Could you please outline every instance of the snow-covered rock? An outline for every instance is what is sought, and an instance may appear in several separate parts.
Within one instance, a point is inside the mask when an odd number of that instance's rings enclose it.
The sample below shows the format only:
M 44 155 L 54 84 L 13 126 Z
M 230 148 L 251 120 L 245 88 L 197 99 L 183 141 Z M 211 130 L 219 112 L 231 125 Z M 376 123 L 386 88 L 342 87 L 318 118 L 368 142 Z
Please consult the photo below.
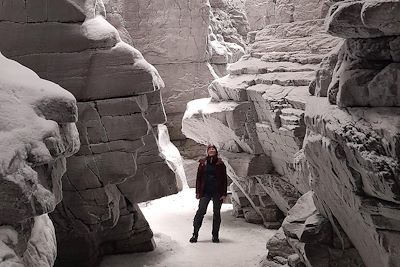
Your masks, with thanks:
M 177 155 L 172 160 L 163 149 L 171 146 L 164 131 L 157 126 L 167 121 L 161 97 L 161 89 L 165 85 L 155 67 L 149 64 L 138 50 L 122 40 L 119 31 L 108 22 L 106 8 L 102 1 L 59 1 L 30 2 L 22 6 L 15 4 L 15 9 L 10 8 L 12 2 L 2 3 L 10 13 L 0 12 L 0 30 L 6 38 L 0 45 L 0 49 L 4 54 L 34 70 L 41 77 L 57 83 L 72 93 L 78 101 L 79 119 L 77 125 L 82 145 L 78 153 L 67 160 L 67 171 L 62 180 L 63 200 L 51 215 L 57 232 L 58 250 L 57 266 L 93 266 L 102 254 L 108 254 L 150 250 L 154 248 L 151 230 L 136 203 L 176 193 L 182 184 L 173 171 L 183 168 L 175 164 Z M 53 111 L 58 107 L 50 104 L 37 105 L 45 118 L 47 108 Z M 65 162 L 58 162 L 54 165 L 59 172 L 65 168 Z M 40 145 L 35 151 L 39 160 L 45 161 L 48 157 L 40 155 Z M 60 105 L 61 114 L 67 114 L 67 105 Z M 48 197 L 49 201 L 41 200 L 51 207 L 55 201 Z M 46 143 L 55 146 L 54 151 L 58 152 L 55 140 L 51 140 Z M 43 168 L 40 173 L 47 174 L 48 170 Z M 60 180 L 55 188 L 62 188 Z
M 336 219 L 350 238 L 362 257 L 367 266 L 397 266 L 398 229 L 395 222 L 398 215 L 398 197 L 397 180 L 400 176 L 399 159 L 399 138 L 400 124 L 398 108 L 353 108 L 342 111 L 335 106 L 329 106 L 325 98 L 317 98 L 308 105 L 305 119 L 308 131 L 305 141 L 305 154 L 311 170 L 312 186 L 316 194 L 317 206 L 325 216 Z M 380 243 L 382 239 L 386 239 L 385 243 Z
M 36 73 L 16 62 L 6 58 L 0 53 L 0 170 L 0 266 L 40 266 L 49 267 L 53 266 L 57 253 L 54 226 L 46 214 L 53 211 L 62 198 L 61 180 L 66 168 L 66 158 L 77 152 L 80 144 L 77 129 L 75 125 L 78 115 L 76 101 L 73 95 L 54 83 L 40 78 Z
M 399 103 L 398 50 L 396 46 L 398 35 L 398 1 L 349 1 L 335 4 L 331 9 L 327 22 L 328 31 L 334 35 L 347 38 L 338 53 L 337 61 L 328 90 L 328 98 L 315 98 L 308 102 L 305 114 L 307 133 L 304 140 L 304 153 L 306 162 L 309 166 L 310 184 L 315 193 L 314 202 L 320 213 L 330 220 L 336 233 L 340 226 L 354 245 L 366 266 L 379 266 L 390 267 L 399 265 L 399 230 L 396 226 L 398 218 L 399 200 L 398 180 L 400 176 L 399 153 L 400 122 Z
M 215 80 L 209 87 L 211 101 L 206 99 L 189 102 L 183 121 L 183 133 L 198 142 L 205 143 L 213 143 L 222 150 L 221 154 L 227 166 L 228 174 L 233 179 L 232 192 L 236 216 L 244 216 L 248 221 L 255 222 L 261 218 L 266 227 L 280 226 L 279 214 L 272 211 L 277 208 L 286 216 L 282 233 L 266 245 L 270 253 L 263 262 L 263 266 L 337 266 L 364 266 L 363 261 L 355 248 L 351 245 L 341 227 L 335 225 L 336 221 L 331 220 L 335 215 L 327 214 L 318 200 L 319 192 L 309 191 L 317 181 L 308 159 L 310 152 L 316 159 L 320 158 L 320 152 L 303 150 L 305 137 L 311 134 L 311 129 L 307 129 L 305 114 L 310 105 L 317 110 L 328 104 L 310 102 L 313 98 L 310 93 L 320 96 L 328 96 L 331 85 L 338 77 L 334 66 L 343 59 L 340 55 L 342 40 L 325 33 L 323 19 L 302 20 L 301 16 L 307 17 L 307 11 L 316 14 L 313 8 L 319 9 L 314 5 L 297 7 L 302 13 L 294 23 L 292 18 L 294 5 L 277 1 L 279 18 L 285 20 L 286 15 L 289 23 L 284 23 L 269 25 L 255 34 L 247 54 L 228 68 L 228 75 Z M 246 133 L 250 137 L 254 137 L 253 130 L 256 134 L 251 143 L 262 149 L 248 150 L 240 141 L 245 139 L 236 133 Z M 234 115 L 236 110 L 243 105 L 250 107 L 240 115 Z M 331 186 L 323 183 L 317 184 L 326 190 L 332 190 Z M 331 166 L 325 162 L 317 171 L 321 171 Z M 274 254 L 274 251 L 287 251 L 285 255 Z M 342 252 L 341 241 L 347 245 Z M 245 122 L 241 121 L 241 116 L 246 118 Z M 238 132 L 234 129 L 246 129 Z M 231 118 L 237 119 L 233 124 Z M 308 122 L 315 123 L 315 119 Z M 346 227 L 342 227 L 347 234 Z

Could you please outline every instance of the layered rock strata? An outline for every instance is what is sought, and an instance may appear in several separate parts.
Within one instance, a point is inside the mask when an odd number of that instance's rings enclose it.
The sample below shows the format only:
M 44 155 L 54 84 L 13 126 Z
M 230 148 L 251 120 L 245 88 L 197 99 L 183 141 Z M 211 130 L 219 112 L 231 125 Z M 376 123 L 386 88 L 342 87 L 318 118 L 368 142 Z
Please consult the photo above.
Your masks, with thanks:
M 237 61 L 244 52 L 244 45 L 243 36 L 247 36 L 245 14 L 236 11 L 230 1 L 221 0 L 215 1 L 202 0 L 198 1 L 153 0 L 139 1 L 119 0 L 117 1 L 104 1 L 107 13 L 107 20 L 118 29 L 123 40 L 133 45 L 142 52 L 146 59 L 157 68 L 166 85 L 162 93 L 171 139 L 180 147 L 182 152 L 195 149 L 197 154 L 199 153 L 193 142 L 187 142 L 186 137 L 181 134 L 181 122 L 187 102 L 199 98 L 208 97 L 207 87 L 217 74 L 225 74 L 227 63 Z M 237 29 L 243 28 L 241 36 Z
M 332 80 L 327 89 L 330 105 L 327 98 L 315 98 L 307 106 L 305 121 L 308 131 L 305 139 L 304 152 L 311 171 L 312 187 L 315 192 L 314 200 L 321 213 L 332 221 L 337 220 L 360 254 L 366 266 L 399 266 L 399 231 L 398 227 L 399 209 L 400 145 L 400 106 L 398 66 L 400 57 L 396 45 L 400 35 L 399 26 L 400 3 L 396 1 L 355 1 L 339 3 L 331 9 L 327 22 L 328 32 L 347 39 L 338 53 L 337 64 L 333 71 Z
M 209 87 L 211 99 L 202 99 L 190 102 L 184 117 L 182 130 L 185 135 L 202 144 L 212 143 L 227 153 L 221 153 L 227 164 L 228 173 L 237 187 L 247 199 L 252 209 L 257 213 L 266 227 L 277 228 L 284 216 L 296 202 L 298 197 L 309 190 L 307 169 L 304 165 L 304 156 L 301 151 L 306 130 L 304 119 L 304 113 L 309 96 L 309 85 L 315 78 L 315 71 L 327 52 L 340 43 L 340 39 L 323 34 L 323 20 L 313 20 L 271 25 L 258 32 L 248 54 L 229 67 L 229 75 L 213 81 Z M 234 193 L 236 214 L 245 214 L 243 208 L 247 207 L 248 203 L 240 204 L 238 194 Z M 295 169 L 300 166 L 304 167 L 302 173 Z
M 197 169 L 197 160 L 204 155 L 205 147 L 196 143 L 182 135 L 181 131 L 182 119 L 187 103 L 192 100 L 209 96 L 207 88 L 211 81 L 217 77 L 226 75 L 227 64 L 237 61 L 244 53 L 245 39 L 248 29 L 247 19 L 238 0 L 203 0 L 199 1 L 169 0 L 155 0 L 137 1 L 119 0 L 117 1 L 104 1 L 107 15 L 107 20 L 117 28 L 123 40 L 139 49 L 150 63 L 156 67 L 165 82 L 165 87 L 162 91 L 163 102 L 168 119 L 167 124 L 171 139 L 178 147 L 185 159 L 184 163 L 188 186 L 193 187 L 195 182 L 195 173 Z
M 245 11 L 248 17 L 250 26 L 253 31 L 262 29 L 268 25 L 282 23 L 288 23 L 297 21 L 301 21 L 319 19 L 324 19 L 330 7 L 337 0 L 311 0 L 307 1 L 301 0 L 246 0 L 245 5 Z
M 75 98 L 68 92 L 56 84 L 40 78 L 37 74 L 14 61 L 7 59 L 0 53 L 0 185 L 0 266 L 37 266 L 50 267 L 54 264 L 57 253 L 57 248 L 55 232 L 53 225 L 47 214 L 53 211 L 58 203 L 62 200 L 62 177 L 66 169 L 66 158 L 78 151 L 79 147 L 79 141 L 77 129 L 75 125 L 78 113 Z
M 243 56 L 241 60 L 229 67 L 229 75 L 215 80 L 209 87 L 211 99 L 193 101 L 189 103 L 183 122 L 182 133 L 200 143 L 215 143 L 220 150 L 229 151 L 222 154 L 227 166 L 228 173 L 234 183 L 231 187 L 233 193 L 234 215 L 246 217 L 246 207 L 250 206 L 260 216 L 251 216 L 253 222 L 258 220 L 268 227 L 278 227 L 281 221 L 279 216 L 271 216 L 271 206 L 287 217 L 283 220 L 282 228 L 267 246 L 270 252 L 263 266 L 364 266 L 365 260 L 360 257 L 356 243 L 348 240 L 346 228 L 332 213 L 328 204 L 318 200 L 320 192 L 308 190 L 318 188 L 332 192 L 331 185 L 318 182 L 332 164 L 322 163 L 323 167 L 312 166 L 308 160 L 311 154 L 316 162 L 322 155 L 315 149 L 311 151 L 303 149 L 305 137 L 310 135 L 310 145 L 314 140 L 308 125 L 315 124 L 318 117 L 312 120 L 307 118 L 306 110 L 317 109 L 325 105 L 313 103 L 311 93 L 323 97 L 329 94 L 328 88 L 335 75 L 334 67 L 341 59 L 340 55 L 342 40 L 324 33 L 324 20 L 309 20 L 269 25 L 255 35 L 247 55 Z M 325 115 L 318 125 L 328 122 Z M 260 192 L 267 196 L 262 199 Z M 316 171 L 320 176 L 314 177 Z M 269 222 L 270 217 L 275 224 Z
M 177 192 L 179 184 L 174 173 L 169 167 L 159 143 L 159 124 L 165 123 L 166 117 L 161 99 L 160 90 L 164 84 L 156 69 L 145 60 L 139 51 L 121 40 L 119 33 L 105 18 L 106 14 L 104 4 L 100 1 L 73 1 L 58 0 L 51 1 L 19 3 L 12 1 L 4 1 L 1 9 L 0 30 L 6 38 L 0 45 L 0 50 L 6 55 L 36 71 L 40 77 L 56 82 L 72 93 L 78 101 L 79 116 L 78 127 L 82 144 L 79 152 L 67 161 L 67 171 L 62 180 L 64 198 L 51 216 L 55 225 L 59 250 L 56 266 L 93 266 L 100 256 L 104 254 L 150 250 L 154 248 L 151 231 L 136 203 L 160 197 Z

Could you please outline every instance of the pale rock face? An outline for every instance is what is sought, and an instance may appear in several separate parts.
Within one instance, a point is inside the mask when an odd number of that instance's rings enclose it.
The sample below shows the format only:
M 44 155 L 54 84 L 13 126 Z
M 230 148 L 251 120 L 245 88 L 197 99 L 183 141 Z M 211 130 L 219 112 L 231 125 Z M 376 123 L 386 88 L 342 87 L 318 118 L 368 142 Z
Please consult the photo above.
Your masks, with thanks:
M 346 40 L 338 55 L 339 60 L 333 72 L 334 80 L 331 84 L 328 90 L 330 91 L 331 103 L 335 103 L 341 107 L 369 106 L 373 107 L 392 106 L 400 106 L 400 89 L 397 82 L 400 68 L 399 62 L 399 54 L 394 45 L 400 37 L 395 36 L 391 37 L 386 37 L 370 39 L 350 39 Z
M 267 245 L 270 254 L 262 261 L 262 266 L 361 266 L 365 266 L 362 259 L 341 228 L 334 219 L 336 214 L 326 214 L 319 199 L 319 191 L 310 191 L 316 184 L 322 188 L 332 191 L 331 186 L 318 181 L 314 173 L 320 171 L 322 176 L 332 166 L 325 162 L 316 170 L 310 167 L 310 153 L 316 160 L 322 156 L 314 150 L 310 152 L 304 147 L 306 138 L 311 134 L 311 129 L 307 129 L 308 123 L 315 123 L 315 119 L 306 122 L 305 114 L 310 105 L 317 110 L 327 104 L 309 102 L 313 99 L 309 91 L 319 96 L 328 96 L 330 86 L 338 77 L 334 67 L 342 60 L 340 53 L 343 40 L 326 34 L 323 20 L 319 19 L 305 20 L 309 14 L 324 13 L 328 4 L 323 8 L 315 2 L 300 8 L 300 1 L 277 1 L 275 9 L 280 19 L 294 22 L 269 25 L 256 33 L 246 55 L 237 62 L 229 66 L 227 76 L 214 80 L 209 87 L 211 101 L 206 99 L 189 102 L 183 121 L 183 133 L 194 140 L 205 144 L 210 142 L 216 144 L 226 164 L 228 173 L 233 182 L 231 186 L 235 216 L 241 216 L 250 222 L 262 222 L 266 227 L 275 228 L 281 225 L 282 215 L 287 216 L 283 223 L 283 228 Z M 249 136 L 252 144 L 259 144 L 256 150 L 248 150 L 241 140 L 247 140 L 242 136 L 243 131 Z M 374 192 L 383 187 L 389 188 L 389 184 L 370 184 Z M 238 107 L 250 107 L 244 111 Z M 311 12 L 315 7 L 319 12 Z M 329 212 L 329 204 L 325 207 Z
M 397 177 L 399 177 L 399 158 L 398 147 L 400 126 L 398 118 L 399 114 L 398 108 L 353 108 L 345 110 L 340 110 L 336 107 L 326 105 L 326 99 L 314 99 L 306 113 L 306 123 L 309 130 L 305 142 L 305 153 L 311 170 L 313 182 L 311 187 L 315 190 L 318 207 L 323 213 L 336 218 L 359 252 L 367 266 L 398 266 L 397 258 L 398 240 L 398 229 L 394 227 L 398 209 L 398 198 Z M 378 240 L 382 239 L 387 241 L 383 244 Z
M 13 11 L 1 13 L 2 18 L 7 16 L 7 21 L 0 22 L 0 31 L 16 33 L 0 45 L 0 51 L 36 71 L 39 76 L 58 83 L 72 93 L 78 99 L 79 120 L 77 124 L 82 145 L 78 153 L 67 161 L 67 171 L 62 180 L 63 200 L 51 215 L 56 231 L 59 251 L 56 266 L 94 266 L 101 255 L 108 254 L 152 250 L 154 246 L 151 230 L 136 203 L 175 193 L 182 184 L 179 175 L 175 176 L 174 160 L 164 153 L 160 142 L 161 135 L 163 145 L 170 146 L 158 125 L 167 122 L 159 90 L 165 85 L 157 70 L 147 62 L 139 51 L 122 41 L 118 31 L 106 19 L 106 6 L 100 1 L 82 1 L 70 2 L 62 0 L 23 5 L 20 12 L 33 23 L 13 23 L 9 21 L 21 21 L 20 14 Z M 65 160 L 53 165 L 58 172 L 65 171 Z M 49 20 L 39 12 L 48 8 Z M 58 152 L 55 140 L 49 140 L 49 144 L 55 146 L 54 151 Z M 39 173 L 44 176 L 49 170 L 42 168 Z M 56 109 L 54 105 L 43 105 L 49 109 Z M 55 188 L 61 188 L 60 180 Z M 10 2 L 6 1 L 5 6 L 10 7 Z M 41 151 L 39 145 L 35 155 Z M 42 162 L 48 158 L 42 157 Z M 21 43 L 33 44 L 28 46 Z
M 0 156 L 0 179 L 1 185 L 0 192 L 0 266 L 53 266 L 57 253 L 54 226 L 46 214 L 53 211 L 62 198 L 61 179 L 65 171 L 65 159 L 78 151 L 80 143 L 75 123 L 78 115 L 75 97 L 56 84 L 42 79 L 33 71 L 7 58 L 0 54 L 0 109 L 1 117 L 0 121 L 1 135 L 0 148 L 2 152 Z
M 214 79 L 214 75 L 225 75 L 227 64 L 238 60 L 244 53 L 244 45 L 243 36 L 247 35 L 246 24 L 246 18 L 244 13 L 240 13 L 232 1 L 210 1 L 206 0 L 196 1 L 151 0 L 131 2 L 126 0 L 108 1 L 104 1 L 108 21 L 117 28 L 123 40 L 139 49 L 147 60 L 155 66 L 165 82 L 166 86 L 162 91 L 162 97 L 168 119 L 167 123 L 171 138 L 178 145 L 187 148 L 190 144 L 181 133 L 181 123 L 187 102 L 200 98 L 208 97 L 207 86 Z M 217 18 L 223 20 L 217 22 Z
M 209 91 L 212 99 L 202 99 L 189 102 L 183 121 L 182 132 L 188 137 L 202 144 L 212 143 L 225 152 L 220 152 L 226 162 L 228 173 L 235 185 L 248 200 L 248 204 L 238 197 L 234 198 L 236 216 L 242 215 L 250 222 L 262 222 L 266 227 L 275 228 L 280 225 L 279 221 L 282 215 L 276 209 L 286 214 L 295 203 L 301 192 L 309 191 L 308 174 L 304 158 L 300 154 L 305 134 L 304 112 L 309 95 L 308 86 L 315 76 L 317 58 L 322 59 L 324 52 L 309 48 L 311 43 L 324 44 L 323 51 L 331 50 L 340 40 L 322 34 L 322 21 L 308 21 L 267 28 L 259 32 L 249 53 L 228 68 L 229 75 L 215 80 L 210 84 Z M 286 55 L 277 56 L 273 50 L 279 46 Z M 298 166 L 303 166 L 304 172 L 297 171 Z M 297 59 L 291 55 L 298 55 Z M 288 47 L 288 43 L 294 45 Z
M 254 154 L 261 150 L 256 135 L 255 129 L 251 127 L 251 117 L 247 117 L 255 114 L 252 112 L 250 104 L 245 102 L 240 104 L 233 102 L 227 102 L 221 103 L 209 102 L 209 99 L 201 99 L 190 102 L 190 106 L 201 108 L 197 111 L 194 111 L 192 117 L 189 110 L 185 115 L 182 131 L 186 136 L 190 137 L 197 142 L 205 145 L 210 144 L 215 144 L 219 148 L 230 151 L 238 152 L 245 151 L 248 153 Z
M 321 19 L 325 17 L 331 5 L 337 1 L 325 0 L 247 0 L 245 4 L 245 10 L 249 19 L 251 30 L 260 30 L 268 25 L 272 24 L 289 23 L 299 21 L 303 21 Z
M 270 24 L 274 24 L 276 20 L 275 15 L 275 5 L 273 0 L 247 0 L 245 4 L 246 4 L 245 10 L 248 17 L 249 23 L 252 30 L 260 30 L 266 26 Z
M 366 266 L 399 266 L 399 229 L 395 226 L 397 221 L 399 200 L 398 180 L 400 176 L 399 159 L 399 96 L 398 89 L 399 79 L 397 74 L 398 56 L 396 45 L 398 37 L 398 1 L 353 1 L 338 3 L 332 7 L 327 22 L 328 31 L 334 35 L 347 38 L 337 54 L 337 63 L 333 70 L 332 80 L 328 88 L 328 99 L 322 98 L 311 99 L 307 105 L 305 116 L 307 131 L 304 141 L 304 154 L 310 173 L 310 185 L 315 193 L 314 200 L 318 211 L 331 221 L 332 225 L 340 225 L 357 250 Z M 328 69 L 330 74 L 332 67 L 330 63 Z

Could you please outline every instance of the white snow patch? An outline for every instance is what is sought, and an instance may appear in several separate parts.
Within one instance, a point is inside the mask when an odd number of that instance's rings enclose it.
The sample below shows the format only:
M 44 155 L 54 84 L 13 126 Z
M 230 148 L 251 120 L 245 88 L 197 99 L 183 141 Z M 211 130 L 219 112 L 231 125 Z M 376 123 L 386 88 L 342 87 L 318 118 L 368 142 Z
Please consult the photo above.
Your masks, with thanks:
M 172 171 L 173 169 L 178 181 L 182 184 L 181 188 L 188 188 L 188 186 L 184 168 L 183 165 L 183 160 L 179 151 L 176 147 L 170 140 L 169 134 L 167 126 L 162 124 L 158 124 L 158 143 L 160 152 L 165 159 L 167 164 Z
M 27 157 L 26 153 L 27 147 L 32 147 L 36 149 L 36 154 L 41 155 L 45 158 L 48 152 L 43 143 L 44 137 L 53 136 L 58 136 L 58 126 L 56 122 L 40 117 L 35 110 L 35 105 L 40 102 L 51 101 L 46 99 L 56 98 L 63 99 L 67 101 L 75 101 L 73 95 L 58 85 L 49 81 L 41 79 L 36 73 L 16 62 L 5 58 L 0 52 L 0 114 L 2 114 L 2 118 L 0 122 L 0 138 L 2 141 L 0 144 L 0 173 L 4 174 L 10 165 L 10 161 L 16 158 L 24 159 Z M 18 163 L 14 162 L 15 166 Z
M 195 114 L 201 113 L 207 106 L 210 103 L 211 99 L 212 98 L 202 98 L 200 99 L 196 99 L 189 102 L 187 104 L 186 110 L 184 114 L 183 119 L 184 120 L 191 117 Z
M 87 19 L 82 25 L 81 29 L 84 34 L 88 39 L 93 40 L 99 41 L 104 40 L 113 40 L 116 42 L 120 42 L 121 40 L 119 36 L 118 32 L 109 22 L 105 20 L 105 18 L 99 15 L 100 16 L 96 16 L 93 18 Z
M 206 266 L 219 267 L 246 267 L 259 266 L 259 262 L 267 253 L 265 246 L 267 241 L 276 231 L 266 229 L 261 226 L 247 223 L 242 218 L 234 218 L 231 214 L 232 204 L 223 204 L 221 209 L 222 221 L 220 232 L 220 244 L 211 243 L 212 213 L 212 201 L 210 203 L 199 234 L 199 241 L 193 244 L 188 242 L 193 230 L 192 225 L 193 218 L 197 209 L 198 202 L 195 198 L 194 189 L 186 189 L 177 194 L 145 203 L 139 204 L 153 231 L 157 247 L 153 252 L 109 256 L 105 256 L 99 267 L 202 267 Z

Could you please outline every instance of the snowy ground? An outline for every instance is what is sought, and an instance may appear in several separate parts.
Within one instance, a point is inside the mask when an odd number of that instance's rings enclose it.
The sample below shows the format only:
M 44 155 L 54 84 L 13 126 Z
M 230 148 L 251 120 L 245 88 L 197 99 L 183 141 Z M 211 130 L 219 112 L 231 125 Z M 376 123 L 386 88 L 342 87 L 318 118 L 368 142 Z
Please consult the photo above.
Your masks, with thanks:
M 194 189 L 186 189 L 178 194 L 142 204 L 141 208 L 153 231 L 157 247 L 153 252 L 110 256 L 106 256 L 99 267 L 221 267 L 246 267 L 259 266 L 259 262 L 266 253 L 265 245 L 267 240 L 276 232 L 266 229 L 261 226 L 247 223 L 242 219 L 234 218 L 231 214 L 232 204 L 223 204 L 221 211 L 222 219 L 220 234 L 220 243 L 216 244 L 211 242 L 212 213 L 212 202 L 210 202 L 199 236 L 198 242 L 193 244 L 189 243 L 192 232 L 192 221 L 197 208 L 198 202 L 194 197 Z

